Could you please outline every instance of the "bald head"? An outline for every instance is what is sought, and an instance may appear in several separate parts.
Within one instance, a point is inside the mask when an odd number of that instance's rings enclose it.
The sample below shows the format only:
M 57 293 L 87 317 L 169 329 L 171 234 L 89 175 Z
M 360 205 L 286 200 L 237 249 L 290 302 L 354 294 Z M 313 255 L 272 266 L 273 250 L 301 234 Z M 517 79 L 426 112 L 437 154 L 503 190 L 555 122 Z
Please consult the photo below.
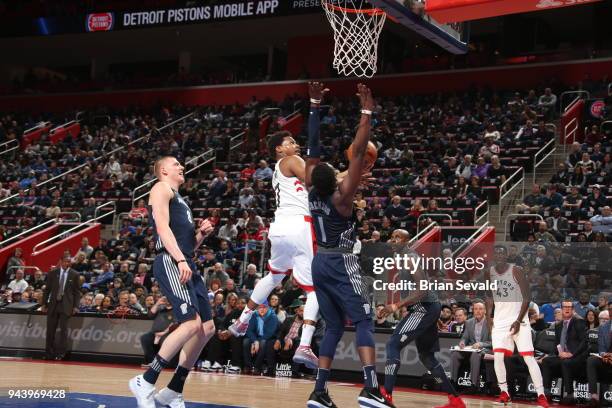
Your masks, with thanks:
M 402 229 L 397 229 L 395 230 L 394 230 L 389 241 L 389 242 L 398 244 L 402 244 L 406 243 L 409 239 L 410 235 L 406 230 Z

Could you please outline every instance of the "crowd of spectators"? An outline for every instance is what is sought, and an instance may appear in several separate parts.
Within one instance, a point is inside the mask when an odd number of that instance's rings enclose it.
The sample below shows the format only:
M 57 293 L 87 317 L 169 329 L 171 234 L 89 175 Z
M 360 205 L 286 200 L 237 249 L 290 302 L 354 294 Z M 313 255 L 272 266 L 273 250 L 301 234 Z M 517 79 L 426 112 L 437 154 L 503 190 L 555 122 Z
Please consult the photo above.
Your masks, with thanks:
M 485 200 L 494 199 L 510 172 L 524 162 L 509 153 L 514 149 L 539 148 L 553 136 L 544 123 L 557 111 L 549 106 L 555 95 L 549 90 L 507 94 L 474 90 L 460 95 L 381 99 L 375 115 L 372 139 L 380 153 L 371 184 L 363 187 L 355 199 L 360 245 L 387 240 L 397 227 L 415 233 L 421 214 L 449 213 L 454 215 L 463 206 L 473 210 Z M 275 361 L 289 361 L 300 327 L 303 293 L 290 279 L 276 289 L 254 319 L 245 339 L 233 339 L 226 330 L 239 314 L 262 273 L 266 233 L 275 206 L 270 184 L 273 167 L 257 149 L 246 149 L 203 176 L 188 179 L 179 192 L 189 201 L 196 218 L 209 218 L 217 228 L 197 253 L 197 271 L 206 281 L 218 332 L 203 354 L 200 365 L 203 370 L 227 370 L 274 374 Z M 259 104 L 255 101 L 248 105 L 208 109 L 164 133 L 150 131 L 187 113 L 186 109 L 165 109 L 155 114 L 136 113 L 111 116 L 109 124 L 85 126 L 80 134 L 55 145 L 42 140 L 27 148 L 15 161 L 1 164 L 1 179 L 9 194 L 16 193 L 10 204 L 25 211 L 18 228 L 22 229 L 40 219 L 51 218 L 68 208 L 78 208 L 84 220 L 92 216 L 102 192 L 123 192 L 127 198 L 136 186 L 153 178 L 150 167 L 154 156 L 171 153 L 184 160 L 210 147 L 223 151 L 231 131 L 248 126 Z M 79 310 L 84 313 L 144 316 L 155 319 L 152 331 L 142 339 L 145 356 L 150 358 L 172 328 L 169 308 L 150 272 L 155 253 L 144 200 L 135 204 L 112 237 L 92 246 L 85 238 L 78 252 L 70 254 L 73 269 L 79 271 L 83 296 Z M 530 311 L 533 328 L 541 331 L 559 319 L 558 303 L 561 298 L 573 298 L 576 312 L 594 330 L 609 299 L 600 289 L 610 286 L 606 263 L 611 249 L 601 241 L 589 249 L 554 246 L 556 232 L 565 228 L 553 209 L 552 218 L 528 243 L 509 247 L 512 261 L 524 267 L 534 296 Z M 324 159 L 343 171 L 343 151 L 352 141 L 356 107 L 352 101 L 332 100 L 330 108 L 323 113 L 321 131 Z M 438 324 L 439 331 L 463 336 L 478 312 L 477 294 L 439 292 L 443 306 Z M 2 301 L 40 303 L 45 279 L 44 270 L 25 277 L 19 266 L 25 266 L 20 249 L 9 261 L 11 268 Z M 54 174 L 79 164 L 90 164 L 53 185 L 54 189 L 36 186 Z M 378 328 L 392 328 L 408 311 L 404 308 L 388 319 L 376 319 Z M 100 161 L 94 158 L 149 133 L 148 138 Z M 587 167 L 597 168 L 595 157 L 580 157 Z M 548 199 L 559 201 L 553 190 Z M 446 278 L 445 271 L 437 271 L 440 278 Z M 422 225 L 432 220 L 428 215 Z

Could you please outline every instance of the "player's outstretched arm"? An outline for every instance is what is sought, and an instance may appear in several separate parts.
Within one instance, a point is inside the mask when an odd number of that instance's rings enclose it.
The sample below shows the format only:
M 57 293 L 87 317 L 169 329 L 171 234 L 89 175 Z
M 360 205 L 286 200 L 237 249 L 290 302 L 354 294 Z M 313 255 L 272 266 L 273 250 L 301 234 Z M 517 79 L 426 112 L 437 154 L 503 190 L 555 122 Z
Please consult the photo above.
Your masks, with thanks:
M 361 181 L 363 170 L 363 164 L 366 151 L 370 136 L 371 122 L 371 117 L 374 106 L 374 100 L 370 89 L 366 85 L 358 84 L 358 94 L 361 104 L 361 116 L 359 126 L 353 144 L 353 156 L 350 162 L 347 174 L 339 186 L 340 197 L 336 205 L 339 210 L 346 213 L 352 211 L 352 203 L 354 199 L 354 195 Z
M 399 302 L 387 305 L 381 312 L 379 317 L 383 318 L 395 312 L 405 306 L 408 307 L 417 303 L 421 301 L 426 295 L 426 291 L 420 289 L 420 282 L 423 280 L 427 280 L 427 277 L 424 271 L 420 268 L 415 268 L 413 276 L 413 281 L 416 285 L 415 290 L 411 290 L 409 296 L 400 300 Z
M 183 284 L 187 282 L 191 277 L 191 271 L 186 261 L 182 252 L 179 247 L 175 237 L 172 232 L 169 225 L 169 203 L 174 194 L 168 185 L 162 182 L 157 182 L 151 191 L 149 201 L 152 208 L 152 215 L 155 221 L 157 233 L 161 240 L 165 250 L 169 253 L 177 264 L 180 274 L 179 280 Z
M 515 266 L 512 272 L 516 281 L 518 282 L 520 289 L 522 297 L 522 302 L 520 311 L 516 321 L 512 324 L 511 329 L 514 334 L 518 333 L 520 329 L 520 325 L 528 311 L 529 306 L 530 302 L 531 296 L 529 285 L 523 271 L 522 267 Z
M 305 173 L 301 179 L 305 181 L 307 189 L 311 187 L 311 175 L 314 168 L 320 161 L 320 105 L 323 98 L 326 93 L 330 90 L 324 87 L 324 84 L 319 82 L 311 82 L 308 84 L 309 90 L 310 103 L 308 127 L 307 159 L 305 169 Z

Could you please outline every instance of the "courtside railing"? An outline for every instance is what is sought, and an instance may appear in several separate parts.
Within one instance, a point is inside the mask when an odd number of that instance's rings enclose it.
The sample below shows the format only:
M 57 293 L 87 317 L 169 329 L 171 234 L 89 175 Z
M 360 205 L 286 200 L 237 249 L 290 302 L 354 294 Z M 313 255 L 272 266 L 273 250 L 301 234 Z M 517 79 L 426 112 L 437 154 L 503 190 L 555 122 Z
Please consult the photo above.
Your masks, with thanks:
M 62 224 L 62 222 L 55 219 L 50 220 L 46 221 L 41 224 L 34 226 L 16 235 L 10 237 L 5 240 L 0 241 L 0 247 L 5 247 L 9 244 L 30 233 L 39 230 L 41 230 L 54 224 Z
M 19 149 L 19 142 L 15 139 L 13 139 L 8 141 L 1 144 L 0 145 L 0 156 L 2 156 L 11 152 L 13 152 Z
M 230 138 L 229 145 L 229 153 L 241 146 L 245 143 L 246 132 L 244 131 Z
M 488 221 L 481 226 L 471 235 L 452 253 L 452 257 L 455 258 L 470 244 L 471 244 L 476 237 L 481 234 L 484 229 L 490 226 Z
M 479 204 L 474 210 L 474 225 L 479 225 L 479 224 L 482 220 L 486 218 L 487 222 L 489 218 L 489 205 L 488 200 L 485 200 Z M 485 209 L 487 210 L 482 213 L 482 215 L 478 216 L 479 210 L 482 210 L 480 209 Z
M 94 214 L 95 214 L 93 219 L 82 222 L 76 225 L 71 228 L 45 240 L 35 245 L 32 250 L 32 256 L 36 255 L 42 251 L 37 250 L 51 242 L 64 239 L 68 237 L 70 233 L 85 226 L 89 226 L 95 224 L 99 220 L 108 216 L 116 213 L 116 203 L 112 200 L 97 207 Z M 100 215 L 97 214 L 101 210 L 106 207 L 113 207 L 112 209 Z
M 523 195 L 525 190 L 525 176 L 525 170 L 523 167 L 519 167 L 504 183 L 502 183 L 499 189 L 499 194 L 500 194 L 498 203 L 499 209 L 498 216 L 500 219 L 502 214 L 505 200 L 509 198 L 509 195 L 517 186 L 522 185 Z M 514 183 L 510 188 L 506 189 L 512 180 Z
M 556 141 L 554 137 L 540 149 L 534 156 L 533 174 L 532 178 L 532 182 L 535 183 L 537 170 L 556 150 L 555 143 Z
M 504 222 L 504 231 L 503 236 L 505 241 L 507 241 L 508 227 L 511 220 L 511 219 L 522 218 L 536 218 L 543 222 L 544 218 L 539 214 L 526 214 L 512 213 L 507 216 Z
M 84 163 L 38 184 L 37 187 L 39 188 L 52 182 L 63 178 L 67 175 L 86 167 L 91 166 L 97 162 L 129 147 L 150 137 L 152 133 L 156 131 L 158 132 L 167 128 L 175 124 L 185 120 L 194 115 L 194 112 L 192 112 L 161 127 L 161 128 L 153 130 L 146 135 L 136 139 L 123 146 L 116 148 L 97 157 L 91 162 Z M 14 194 L 0 201 L 0 206 L 19 195 L 18 194 Z M 26 189 L 25 192 L 29 192 L 30 189 Z
M 418 217 L 417 222 L 417 236 L 419 233 L 420 227 L 420 223 L 421 219 L 425 217 L 432 218 L 446 218 L 450 220 L 450 226 L 453 226 L 453 219 L 451 215 L 450 214 L 442 213 L 423 213 Z
M 574 103 L 581 99 L 590 99 L 590 92 L 583 90 L 579 90 L 577 91 L 566 91 L 561 94 L 560 101 L 560 115 L 567 111 Z M 569 103 L 565 104 L 566 101 L 569 101 Z
M 412 238 L 408 241 L 407 245 L 410 247 L 415 243 L 423 236 L 435 227 L 440 226 L 434 221 L 429 224 L 422 230 L 419 232 Z

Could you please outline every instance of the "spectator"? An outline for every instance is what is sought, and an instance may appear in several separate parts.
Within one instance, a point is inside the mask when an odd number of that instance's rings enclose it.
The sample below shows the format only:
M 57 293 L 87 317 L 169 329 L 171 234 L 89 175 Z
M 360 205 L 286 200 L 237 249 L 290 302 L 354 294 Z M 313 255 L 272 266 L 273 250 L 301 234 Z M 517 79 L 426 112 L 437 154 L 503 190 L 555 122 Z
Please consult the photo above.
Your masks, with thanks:
M 565 163 L 559 163 L 557 172 L 555 173 L 551 179 L 551 183 L 567 185 L 570 183 L 570 177 L 571 175 L 569 171 L 568 171 Z
M 23 254 L 22 248 L 18 247 L 19 248 L 16 248 L 14 253 L 12 257 L 10 257 L 7 263 L 7 273 L 11 276 L 14 272 L 13 271 L 18 267 L 23 267 L 25 266 L 25 262 L 22 256 Z
M 141 305 L 136 294 L 134 293 L 130 293 L 128 298 L 129 306 L 131 309 L 140 314 L 146 314 L 147 312 L 143 305 Z
M 110 177 L 114 175 L 117 179 L 121 179 L 122 177 L 122 169 L 121 165 L 116 159 L 114 156 L 111 156 L 108 163 L 104 166 L 104 171 L 108 177 Z
M 115 279 L 118 278 L 122 281 L 125 288 L 130 289 L 132 288 L 134 278 L 132 272 L 130 272 L 130 263 L 126 262 L 122 262 L 120 265 L 120 269 L 119 270 L 115 275 Z
M 405 218 L 407 214 L 406 208 L 401 204 L 401 198 L 398 196 L 394 196 L 391 201 L 391 203 L 385 210 L 384 215 L 389 218 L 393 221 L 401 220 Z
M 256 282 L 259 277 L 257 274 L 257 267 L 253 264 L 249 264 L 246 269 L 246 275 L 243 279 L 241 288 L 241 292 L 246 293 L 250 295 L 251 292 L 254 288 Z
M 608 206 L 604 206 L 601 210 L 601 214 L 594 216 L 590 218 L 590 223 L 591 221 L 593 227 L 593 231 L 597 232 L 601 232 L 607 235 L 612 234 L 612 209 Z
M 556 242 L 556 240 L 555 236 L 548 231 L 548 226 L 546 222 L 543 221 L 538 223 L 538 230 L 535 234 L 535 237 L 538 242 L 548 243 L 551 242 Z
M 253 179 L 256 180 L 262 179 L 263 180 L 271 180 L 273 175 L 273 172 L 271 168 L 269 168 L 267 163 L 264 159 L 259 162 L 259 166 L 258 168 L 253 175 Z
M 543 304 L 540 310 L 541 315 L 542 313 L 543 318 L 546 323 L 553 323 L 555 320 L 555 310 L 561 309 L 561 293 L 557 290 L 553 290 L 550 294 L 550 303 Z
M 465 323 L 467 319 L 467 312 L 464 308 L 458 307 L 454 312 L 454 320 L 450 323 L 449 328 L 449 332 L 454 333 L 462 334 L 465 327 Z
M 220 248 L 217 252 L 216 254 L 216 258 L 217 262 L 224 263 L 231 260 L 235 258 L 235 254 L 233 252 L 229 247 L 229 241 L 225 240 L 221 240 L 220 243 Z
M 244 169 L 240 172 L 240 176 L 242 181 L 249 181 L 253 178 L 252 177 L 256 170 L 256 163 L 252 162 L 253 163 L 250 163 L 248 167 Z
M 538 134 L 538 130 L 537 128 L 533 126 L 533 122 L 530 120 L 528 120 L 523 127 L 522 125 L 515 137 L 516 140 L 525 140 L 529 141 L 533 139 L 537 132 Z
M 229 278 L 230 278 L 228 274 L 223 270 L 223 264 L 217 262 L 209 272 L 207 279 L 207 285 L 210 289 L 211 283 L 213 279 L 218 279 L 222 287 Z
M 586 313 L 585 317 L 586 329 L 588 330 L 597 329 L 599 326 L 599 319 L 598 314 L 596 309 L 592 309 L 594 310 L 588 310 Z
M 113 281 L 114 275 L 111 262 L 105 261 L 102 265 L 102 269 L 98 276 L 96 277 L 95 281 L 89 284 L 85 284 L 84 287 L 88 289 L 93 288 L 105 288 L 109 283 Z
M 87 237 L 83 237 L 81 241 L 81 246 L 78 251 L 79 252 L 83 253 L 88 260 L 93 252 L 93 247 L 89 246 L 89 241 Z
M 546 192 L 542 200 L 542 209 L 550 209 L 556 207 L 562 207 L 564 200 L 563 196 L 557 191 L 557 185 L 553 184 L 549 184 L 546 190 Z
M 213 300 L 211 306 L 211 311 L 214 319 L 223 319 L 225 316 L 225 312 L 224 297 L 222 292 L 220 290 L 214 294 Z
M 557 207 L 553 209 L 552 216 L 547 218 L 546 221 L 548 231 L 555 237 L 556 241 L 560 242 L 564 242 L 568 232 L 569 232 L 569 223 L 566 217 L 561 217 L 561 210 Z
M 142 222 L 148 217 L 148 210 L 143 199 L 139 199 L 137 204 L 136 207 L 132 208 L 132 209 L 128 215 L 130 219 L 135 220 Z
M 584 320 L 574 316 L 574 308 L 572 300 L 564 300 L 562 303 L 562 315 L 563 319 L 562 323 L 555 325 L 555 344 L 559 346 L 553 348 L 553 354 L 543 359 L 542 366 L 544 385 L 547 394 L 550 395 L 551 383 L 555 375 L 562 374 L 564 387 L 566 396 L 562 401 L 562 405 L 575 405 L 575 400 L 573 397 L 573 380 L 580 371 L 588 354 Z
M 220 227 L 218 232 L 217 237 L 223 240 L 226 240 L 230 242 L 235 241 L 238 235 L 238 230 L 236 226 L 236 221 L 234 217 L 230 216 L 225 224 Z
M 581 146 L 579 142 L 574 142 L 570 147 L 570 151 L 566 163 L 570 168 L 574 168 L 580 160 L 581 160 L 582 156 Z
M 293 356 L 299 345 L 301 336 L 303 321 L 304 305 L 300 300 L 296 299 L 288 308 L 293 311 L 294 315 L 286 319 L 281 325 L 278 332 L 277 339 L 274 343 L 274 350 L 279 353 L 281 361 L 291 363 L 292 371 L 294 377 L 299 377 L 299 364 L 293 362 Z
M 443 332 L 449 332 L 449 327 L 451 322 L 452 314 L 452 309 L 447 305 L 443 305 L 442 304 L 441 309 L 440 317 L 437 323 L 438 331 Z
M 581 291 L 579 295 L 579 300 L 574 303 L 574 311 L 576 315 L 584 319 L 588 311 L 597 311 L 596 307 L 590 303 L 590 297 L 588 293 L 589 292 Z
M 454 174 L 458 177 L 462 177 L 466 180 L 469 180 L 471 178 L 472 174 L 473 167 L 472 162 L 472 156 L 468 154 L 466 154 L 463 158 L 463 159 L 462 163 L 458 166 Z
M 482 160 L 489 159 L 491 156 L 500 154 L 500 145 L 495 144 L 495 140 L 492 136 L 485 139 L 485 144 L 480 148 L 479 153 L 479 158 L 481 157 L 484 159 Z M 479 177 L 483 177 L 480 174 Z
M 575 170 L 576 170 L 581 167 L 583 175 L 587 176 L 593 173 L 595 169 L 595 164 L 591 159 L 588 153 L 584 152 L 586 153 L 583 153 L 580 161 L 576 163 Z
M 279 323 L 277 318 L 272 310 L 265 303 L 258 306 L 257 312 L 254 317 L 250 320 L 246 335 L 243 344 L 245 372 L 258 376 L 261 372 L 264 360 L 275 361 L 274 349 L 273 347 Z
M 228 330 L 228 327 L 236 321 L 239 317 L 247 303 L 246 299 L 237 299 L 235 308 L 229 312 L 227 309 L 224 319 L 216 321 L 217 331 L 216 335 L 211 340 L 208 346 L 207 359 L 201 364 L 204 370 L 210 369 L 215 370 L 221 369 L 227 361 L 227 356 L 232 357 L 228 365 L 227 370 L 233 373 L 239 373 L 242 365 L 243 357 L 243 337 L 233 337 Z
M 36 290 L 43 289 L 46 283 L 46 277 L 42 272 L 41 270 L 37 268 L 34 273 L 34 278 L 32 282 L 31 281 L 31 286 Z
M 491 158 L 491 166 L 488 170 L 487 177 L 491 179 L 495 179 L 497 184 L 499 185 L 503 184 L 506 180 L 506 168 L 501 163 L 497 155 L 493 155 Z
M 480 156 L 479 156 L 477 160 L 477 164 L 472 173 L 472 177 L 476 175 L 479 179 L 482 178 L 486 178 L 487 175 L 491 166 L 490 164 L 486 163 L 485 159 L 482 155 Z
M 280 300 L 277 294 L 271 294 L 268 299 L 269 308 L 270 307 L 277 317 L 279 324 L 282 324 L 285 320 L 287 316 L 287 314 L 280 303 Z
M 542 108 L 545 113 L 549 114 L 555 111 L 556 107 L 557 100 L 557 96 L 552 92 L 551 88 L 545 88 L 544 94 L 539 97 L 538 102 L 538 106 Z
M 177 325 L 174 321 L 174 317 L 172 313 L 172 307 L 165 297 L 160 297 L 148 313 L 148 317 L 154 319 L 151 330 L 141 336 L 140 340 L 144 355 L 145 364 L 150 364 L 159 350 L 165 339 Z M 178 360 L 178 354 L 174 359 L 170 366 L 174 366 Z
M 593 223 L 590 221 L 585 221 L 583 225 L 583 229 L 581 233 L 580 234 L 584 235 L 585 239 L 585 242 L 593 242 L 595 238 L 595 232 L 593 228 Z
M 592 355 L 588 357 L 586 366 L 587 376 L 589 384 L 589 391 L 591 395 L 591 406 L 599 406 L 599 395 L 597 392 L 597 383 L 604 379 L 612 378 L 612 329 L 610 319 L 605 322 L 602 321 L 598 329 L 598 337 L 597 356 Z M 612 305 L 609 310 L 612 311 Z
M 15 279 L 11 281 L 8 285 L 8 289 L 11 289 L 13 293 L 20 293 L 20 294 L 25 292 L 29 285 L 28 284 L 24 278 L 24 273 L 23 269 L 16 269 L 15 275 Z
M 457 382 L 461 361 L 469 356 L 470 362 L 470 376 L 472 385 L 469 392 L 478 394 L 480 389 L 479 385 L 480 381 L 480 368 L 485 354 L 492 354 L 491 335 L 485 316 L 485 305 L 478 301 L 473 303 L 473 310 L 474 316 L 465 322 L 465 329 L 459 343 L 459 349 L 463 349 L 466 347 L 482 351 L 468 353 L 455 350 L 451 352 L 451 378 L 455 383 Z M 493 373 L 487 372 L 486 382 L 493 382 L 494 378 Z
M 80 297 L 81 297 L 79 280 L 79 276 L 77 272 L 70 268 L 70 256 L 63 256 L 60 260 L 58 267 L 50 271 L 48 275 L 48 283 L 45 288 L 43 296 L 43 306 L 42 311 L 47 314 L 46 351 L 45 358 L 50 359 L 61 360 L 65 359 L 67 337 L 68 333 L 67 331 L 69 318 L 79 311 Z M 56 343 L 56 336 L 54 335 L 59 325 L 60 331 L 59 339 Z

